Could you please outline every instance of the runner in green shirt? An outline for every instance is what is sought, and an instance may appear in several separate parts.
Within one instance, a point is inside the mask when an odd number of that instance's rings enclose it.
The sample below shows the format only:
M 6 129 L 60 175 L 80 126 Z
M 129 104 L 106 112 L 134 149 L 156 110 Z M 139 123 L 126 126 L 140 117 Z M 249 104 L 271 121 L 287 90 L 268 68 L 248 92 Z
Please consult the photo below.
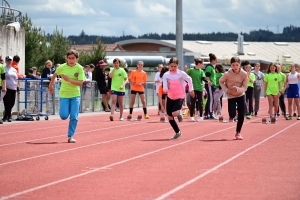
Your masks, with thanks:
M 116 107 L 116 103 L 118 99 L 118 101 L 120 110 L 120 121 L 122 121 L 124 120 L 123 115 L 123 110 L 124 108 L 123 101 L 125 94 L 125 85 L 127 84 L 128 80 L 126 71 L 122 68 L 120 68 L 120 59 L 116 58 L 113 60 L 114 68 L 112 68 L 109 75 L 112 80 L 110 81 L 112 82 L 111 87 L 112 93 L 111 98 L 112 96 L 111 114 L 109 118 L 112 122 L 114 119 L 114 112 Z
M 270 119 L 271 120 L 273 116 L 273 106 L 274 108 L 274 116 L 276 119 L 276 115 L 278 108 L 279 97 L 282 91 L 280 91 L 281 86 L 280 82 L 282 81 L 281 74 L 280 76 L 277 72 L 277 69 L 274 63 L 270 63 L 270 64 L 268 67 L 267 73 L 265 77 L 264 78 L 265 85 L 264 90 L 264 97 L 266 97 L 268 98 Z
M 251 73 L 251 70 L 252 68 L 249 61 L 247 60 L 246 60 L 242 62 L 242 65 L 244 69 L 247 73 L 248 79 L 248 86 L 246 91 L 245 92 L 245 96 L 246 100 L 245 103 L 245 107 L 246 119 L 251 119 L 251 113 L 253 113 L 253 95 L 254 89 L 255 75 L 254 73 Z
M 61 87 L 59 92 L 60 98 L 60 105 L 59 114 L 62 120 L 66 120 L 70 116 L 68 131 L 68 143 L 74 143 L 77 141 L 73 138 L 77 125 L 78 121 L 78 117 L 80 102 L 80 87 L 85 79 L 85 74 L 82 66 L 77 63 L 79 56 L 78 52 L 74 50 L 69 50 L 66 55 L 67 59 L 67 63 L 60 65 L 56 70 L 51 79 L 49 86 L 49 93 L 52 94 L 54 90 L 53 85 L 58 75 L 62 77 Z
M 286 108 L 284 100 L 285 82 L 286 84 L 286 76 L 283 72 L 282 74 L 282 67 L 281 65 L 277 65 L 277 69 L 278 73 L 281 77 L 282 79 L 280 83 L 281 85 L 281 89 L 280 87 L 281 94 L 279 98 L 279 106 L 281 109 L 283 116 L 286 117 Z M 277 116 L 280 116 L 279 112 L 279 108 L 278 107 Z
M 214 66 L 215 65 L 217 64 L 217 58 L 215 55 L 215 54 L 210 53 L 209 55 L 210 63 L 205 68 L 205 72 L 207 83 L 205 83 L 205 88 L 208 96 L 206 105 L 205 110 L 205 119 L 214 119 L 212 112 L 213 112 L 213 100 L 214 94 L 216 87 L 215 88 L 216 82 L 216 78 L 215 74 L 216 74 Z
M 223 65 L 219 64 L 217 64 L 215 68 L 216 72 L 216 89 L 214 93 L 214 99 L 213 108 L 214 118 L 217 119 L 218 119 L 221 114 L 222 110 L 222 100 L 221 98 L 223 94 L 223 91 L 220 85 L 219 80 L 224 74 L 225 72 Z
M 198 122 L 203 121 L 202 114 L 203 116 L 202 96 L 204 87 L 203 86 L 203 81 L 206 81 L 206 77 L 204 72 L 202 69 L 203 65 L 203 61 L 201 59 L 197 58 L 193 60 L 194 61 L 196 65 L 194 68 L 190 68 L 187 72 L 187 73 L 192 79 L 192 81 L 194 89 L 195 97 L 191 97 L 191 103 L 190 108 L 191 106 L 190 115 L 190 121 L 195 122 L 194 115 L 196 100 L 198 101 L 197 106 L 198 106 L 197 110 L 199 110 L 199 115 L 197 120 Z

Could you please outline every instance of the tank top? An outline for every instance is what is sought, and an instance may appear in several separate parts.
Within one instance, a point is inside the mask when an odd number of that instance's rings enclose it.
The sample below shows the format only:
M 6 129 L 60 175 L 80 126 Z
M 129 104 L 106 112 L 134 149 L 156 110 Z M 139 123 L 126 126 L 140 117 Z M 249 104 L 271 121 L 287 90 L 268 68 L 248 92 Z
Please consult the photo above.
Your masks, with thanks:
M 294 74 L 290 73 L 288 75 L 288 84 L 297 84 L 299 80 L 297 76 L 298 76 L 298 74 L 296 71 Z

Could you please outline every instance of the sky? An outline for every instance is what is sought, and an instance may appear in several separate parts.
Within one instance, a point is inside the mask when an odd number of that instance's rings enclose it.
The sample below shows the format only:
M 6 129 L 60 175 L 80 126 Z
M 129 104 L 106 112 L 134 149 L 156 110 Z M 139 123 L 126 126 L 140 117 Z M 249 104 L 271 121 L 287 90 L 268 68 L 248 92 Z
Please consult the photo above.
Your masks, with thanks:
M 56 27 L 63 32 L 63 36 L 75 35 L 79 35 L 83 29 L 87 35 L 112 36 L 132 35 L 136 37 L 148 33 L 176 33 L 176 0 L 6 0 L 12 8 L 19 10 L 30 17 L 34 25 L 40 27 L 47 33 L 53 33 Z M 283 28 L 291 25 L 300 26 L 300 0 L 182 0 L 183 8 L 183 33 L 195 33 L 232 32 L 236 33 L 262 29 L 281 33 Z

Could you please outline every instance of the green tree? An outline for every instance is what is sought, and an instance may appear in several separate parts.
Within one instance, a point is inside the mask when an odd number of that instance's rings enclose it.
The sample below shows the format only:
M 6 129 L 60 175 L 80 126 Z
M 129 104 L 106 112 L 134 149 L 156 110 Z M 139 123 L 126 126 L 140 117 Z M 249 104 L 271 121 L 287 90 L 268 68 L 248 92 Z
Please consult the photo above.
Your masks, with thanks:
M 92 52 L 91 50 L 90 52 L 84 51 L 80 52 L 79 59 L 78 63 L 79 62 L 82 65 L 92 64 L 96 65 L 97 64 L 99 60 L 105 60 L 106 53 L 105 51 L 105 47 L 101 41 L 101 39 L 99 38 L 96 39 L 97 43 L 97 44 L 93 46 Z
M 65 63 L 65 57 L 66 53 L 71 47 L 71 42 L 67 38 L 63 36 L 63 30 L 59 31 L 57 27 L 56 28 L 51 36 L 47 38 L 47 48 L 49 53 L 48 56 L 49 58 L 54 64 L 59 63 Z

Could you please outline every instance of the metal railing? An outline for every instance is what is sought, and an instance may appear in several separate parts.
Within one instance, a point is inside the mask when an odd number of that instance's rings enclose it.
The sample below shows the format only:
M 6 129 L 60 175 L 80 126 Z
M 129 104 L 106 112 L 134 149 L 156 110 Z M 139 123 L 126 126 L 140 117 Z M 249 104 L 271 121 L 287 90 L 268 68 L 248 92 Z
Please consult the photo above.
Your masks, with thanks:
M 54 91 L 52 95 L 49 94 L 48 88 L 49 80 L 38 80 L 19 80 L 20 93 L 17 97 L 16 102 L 17 107 L 15 108 L 19 113 L 26 109 L 26 112 L 30 114 L 45 113 L 50 115 L 54 115 L 59 113 L 59 91 L 61 82 L 56 82 L 54 86 Z M 92 80 L 89 90 L 84 92 L 82 87 L 81 90 L 81 101 L 79 111 L 80 113 L 91 112 L 97 112 L 105 110 L 102 105 L 102 96 L 99 91 L 96 82 Z M 145 92 L 146 102 L 147 106 L 154 106 L 158 104 L 158 99 L 154 82 L 150 82 L 145 84 Z M 124 109 L 128 109 L 130 104 L 130 86 L 126 85 L 126 90 L 124 100 Z M 138 108 L 142 106 L 140 99 L 137 95 L 134 107 Z M 109 103 L 111 105 L 111 99 Z
M 3 0 L 2 1 L 2 3 L 0 7 L 1 12 L 0 19 L 0 25 L 6 25 L 10 23 L 16 22 L 20 22 L 21 24 L 22 16 L 22 12 L 16 9 L 10 8 L 10 6 L 7 1 Z

